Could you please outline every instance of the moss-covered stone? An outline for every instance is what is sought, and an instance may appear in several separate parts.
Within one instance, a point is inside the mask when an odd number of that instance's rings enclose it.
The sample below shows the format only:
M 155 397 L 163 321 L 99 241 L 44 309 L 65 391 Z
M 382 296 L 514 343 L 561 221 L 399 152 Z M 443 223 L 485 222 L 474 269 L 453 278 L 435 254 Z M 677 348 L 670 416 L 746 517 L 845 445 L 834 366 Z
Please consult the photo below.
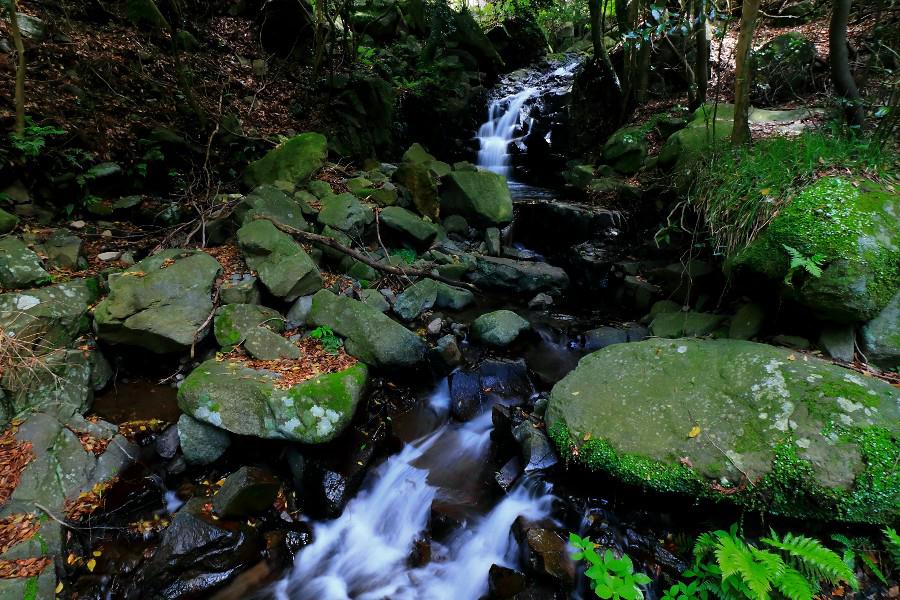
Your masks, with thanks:
M 52 286 L 0 295 L 0 328 L 8 334 L 14 334 L 20 338 L 31 339 L 50 347 L 59 347 L 68 345 L 78 336 L 90 330 L 89 307 L 96 302 L 100 294 L 99 285 L 96 279 L 89 278 L 74 280 Z
M 487 226 L 505 225 L 513 220 L 513 209 L 511 196 L 505 177 L 488 171 L 469 172 L 463 171 L 449 173 L 442 187 L 440 203 L 443 214 L 460 214 L 471 222 Z
M 238 241 L 249 267 L 256 271 L 261 282 L 273 295 L 291 301 L 299 297 L 314 292 L 322 287 L 322 278 L 316 265 L 302 247 L 287 234 L 279 230 L 270 221 L 258 220 L 249 223 L 240 228 L 237 233 Z
M 406 237 L 408 241 L 419 246 L 428 246 L 435 238 L 438 232 L 435 225 L 422 219 L 410 211 L 400 207 L 393 206 L 383 209 L 379 216 L 382 224 Z
M 284 181 L 298 184 L 307 180 L 324 166 L 328 151 L 326 137 L 318 133 L 308 132 L 296 136 L 284 142 L 258 160 L 249 165 L 244 176 L 245 183 L 250 187 L 254 187 L 264 184 L 273 184 L 277 181 Z
M 17 237 L 10 236 L 0 239 L 0 288 L 15 289 L 25 288 L 49 282 L 49 274 L 44 269 L 38 256 L 33 252 Z
M 603 158 L 606 163 L 611 165 L 617 172 L 629 175 L 635 173 L 640 169 L 647 154 L 647 144 L 643 127 L 625 127 L 618 130 L 611 135 L 603 147 Z
M 439 217 L 440 209 L 437 180 L 426 165 L 415 163 L 404 163 L 395 171 L 392 177 L 397 184 L 404 187 L 408 192 L 413 204 L 418 212 L 423 215 L 435 220 Z
M 193 418 L 236 434 L 272 439 L 283 439 L 313 444 L 327 442 L 339 435 L 351 421 L 357 405 L 366 388 L 368 371 L 365 365 L 358 364 L 339 372 L 321 375 L 285 389 L 276 386 L 277 379 L 270 373 L 249 368 L 239 362 L 210 360 L 200 365 L 184 381 L 179 389 L 178 398 L 179 407 Z
M 303 231 L 308 230 L 308 225 L 303 215 L 303 210 L 300 204 L 272 185 L 264 185 L 258 187 L 245 197 L 241 203 L 235 208 L 235 215 L 240 225 L 244 225 L 254 220 L 261 218 L 270 219 L 279 224 L 284 225 Z
M 360 202 L 353 194 L 346 193 L 338 195 L 327 197 L 322 200 L 322 207 L 318 215 L 318 220 L 321 225 L 328 226 L 341 231 L 350 236 L 358 239 L 363 235 L 365 228 L 374 222 L 374 214 L 373 209 Z
M 781 209 L 765 230 L 745 249 L 732 258 L 727 266 L 731 269 L 747 269 L 779 281 L 784 279 L 790 269 L 790 256 L 784 246 L 791 247 L 805 257 L 818 256 L 825 270 L 820 278 L 813 277 L 801 270 L 793 274 L 792 290 L 798 300 L 808 306 L 820 317 L 837 322 L 863 322 L 874 318 L 890 301 L 900 287 L 900 202 L 900 195 L 872 182 L 851 180 L 839 177 L 825 177 L 806 188 Z
M 0 208 L 0 235 L 6 234 L 14 230 L 19 221 L 18 217 Z
M 787 516 L 885 524 L 900 517 L 900 473 L 890 461 L 900 450 L 900 394 L 891 385 L 814 358 L 797 356 L 788 350 L 745 341 L 655 340 L 610 346 L 584 358 L 576 369 L 553 388 L 546 416 L 552 437 L 563 453 L 589 468 L 608 472 L 626 482 L 662 492 L 677 492 L 705 498 L 732 500 L 747 506 Z
M 214 321 L 214 332 L 217 342 L 224 348 L 230 348 L 241 345 L 250 356 L 261 360 L 300 359 L 300 351 L 297 346 L 278 334 L 284 330 L 284 318 L 277 311 L 263 306 L 247 304 L 231 304 L 218 307 Z
M 692 337 L 699 337 L 711 334 L 725 318 L 724 316 L 710 313 L 676 311 L 678 312 L 666 312 L 656 315 L 650 325 L 650 331 L 653 336 L 665 338 Z

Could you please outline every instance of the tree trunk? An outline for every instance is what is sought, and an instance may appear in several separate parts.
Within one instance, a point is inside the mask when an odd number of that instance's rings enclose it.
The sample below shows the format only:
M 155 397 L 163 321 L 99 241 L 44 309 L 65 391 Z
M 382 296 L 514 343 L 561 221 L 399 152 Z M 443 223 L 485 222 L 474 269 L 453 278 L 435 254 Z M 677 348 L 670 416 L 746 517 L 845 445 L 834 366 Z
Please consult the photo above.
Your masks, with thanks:
M 694 0 L 695 8 L 695 21 L 697 29 L 695 36 L 696 46 L 696 60 L 694 70 L 694 81 L 696 88 L 693 99 L 695 105 L 690 107 L 692 111 L 706 102 L 706 98 L 709 79 L 709 41 L 707 35 L 707 31 L 703 0 Z
M 588 4 L 590 15 L 591 39 L 593 47 L 595 61 L 609 64 L 610 60 L 604 42 L 603 9 L 602 0 L 588 0 Z
M 865 123 L 865 115 L 860 95 L 850 69 L 849 62 L 847 36 L 847 27 L 850 9 L 852 0 L 834 0 L 829 32 L 829 42 L 830 64 L 832 77 L 837 93 L 843 99 L 845 115 L 848 125 L 862 131 Z
M 738 40 L 735 53 L 735 95 L 734 118 L 732 136 L 732 144 L 737 145 L 749 143 L 751 136 L 749 126 L 750 99 L 749 99 L 752 76 L 750 69 L 750 55 L 752 48 L 752 42 L 760 4 L 760 0 L 745 0 L 743 3 Z
M 17 4 L 16 0 L 9 0 L 8 9 L 10 20 L 10 28 L 17 56 L 17 62 L 15 84 L 15 133 L 20 136 L 24 133 L 25 123 L 25 84 L 26 68 L 25 49 L 17 19 Z

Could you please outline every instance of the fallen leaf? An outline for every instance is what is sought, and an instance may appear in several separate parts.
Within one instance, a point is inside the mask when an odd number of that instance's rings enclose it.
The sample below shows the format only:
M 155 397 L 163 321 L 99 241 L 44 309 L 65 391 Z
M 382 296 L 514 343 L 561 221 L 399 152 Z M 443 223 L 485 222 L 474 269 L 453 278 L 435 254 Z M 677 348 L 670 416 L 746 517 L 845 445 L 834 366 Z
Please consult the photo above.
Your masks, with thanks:
M 97 564 L 95 559 L 93 558 L 92 558 L 87 561 L 86 566 L 89 571 L 89 572 L 93 572 Z
M 58 594 L 63 591 L 64 586 L 63 582 L 59 582 L 55 589 L 55 593 Z
M 696 438 L 701 432 L 701 428 L 697 425 L 696 425 L 689 431 L 688 436 L 691 438 Z
M 583 437 L 583 441 L 589 441 L 591 438 L 591 434 L 590 432 L 586 432 Z

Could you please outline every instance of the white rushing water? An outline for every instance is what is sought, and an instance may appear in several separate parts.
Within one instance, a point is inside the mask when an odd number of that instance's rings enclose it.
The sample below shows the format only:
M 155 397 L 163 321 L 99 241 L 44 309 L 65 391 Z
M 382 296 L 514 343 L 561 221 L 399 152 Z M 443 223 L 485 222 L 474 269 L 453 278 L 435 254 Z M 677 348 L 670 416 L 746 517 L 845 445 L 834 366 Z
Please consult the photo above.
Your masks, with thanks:
M 478 166 L 500 174 L 509 178 L 511 174 L 510 157 L 508 151 L 509 144 L 514 141 L 514 134 L 520 119 L 520 111 L 525 102 L 536 92 L 536 88 L 527 88 L 512 96 L 493 101 L 490 105 L 488 111 L 488 120 L 480 126 L 477 137 L 480 144 L 477 160 Z
M 529 491 L 527 482 L 516 487 L 486 514 L 470 520 L 441 544 L 432 540 L 432 560 L 422 567 L 410 567 L 408 562 L 417 540 L 421 540 L 429 524 L 432 502 L 436 500 L 453 503 L 457 490 L 445 488 L 440 482 L 462 478 L 473 479 L 472 464 L 483 460 L 490 445 L 491 420 L 489 411 L 466 424 L 445 424 L 432 433 L 406 446 L 372 473 L 358 496 L 349 502 L 339 519 L 314 525 L 314 543 L 300 551 L 290 576 L 277 584 L 274 597 L 283 600 L 476 600 L 486 592 L 488 572 L 492 564 L 511 566 L 515 565 L 516 544 L 509 530 L 518 515 L 533 520 L 548 517 L 553 497 L 542 490 Z M 431 397 L 431 409 L 445 416 L 449 402 L 446 381 Z

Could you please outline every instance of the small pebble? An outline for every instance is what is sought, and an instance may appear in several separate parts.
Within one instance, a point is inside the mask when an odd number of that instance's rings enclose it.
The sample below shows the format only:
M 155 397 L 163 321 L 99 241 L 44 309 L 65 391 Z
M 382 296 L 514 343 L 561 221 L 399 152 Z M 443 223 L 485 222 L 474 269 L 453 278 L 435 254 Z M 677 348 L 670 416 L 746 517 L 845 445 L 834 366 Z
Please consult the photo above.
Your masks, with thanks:
M 113 261 L 119 259 L 122 253 L 113 251 L 111 252 L 104 252 L 97 255 L 97 258 L 102 261 Z
M 443 323 L 441 318 L 436 318 L 430 322 L 427 326 L 427 330 L 428 334 L 437 336 L 441 331 Z
M 86 226 L 86 222 L 82 220 L 78 220 L 70 223 L 70 227 L 74 229 L 82 229 Z
M 108 230 L 104 230 L 101 234 L 101 237 L 107 238 L 111 238 L 113 235 L 111 231 L 111 230 L 106 229 Z

